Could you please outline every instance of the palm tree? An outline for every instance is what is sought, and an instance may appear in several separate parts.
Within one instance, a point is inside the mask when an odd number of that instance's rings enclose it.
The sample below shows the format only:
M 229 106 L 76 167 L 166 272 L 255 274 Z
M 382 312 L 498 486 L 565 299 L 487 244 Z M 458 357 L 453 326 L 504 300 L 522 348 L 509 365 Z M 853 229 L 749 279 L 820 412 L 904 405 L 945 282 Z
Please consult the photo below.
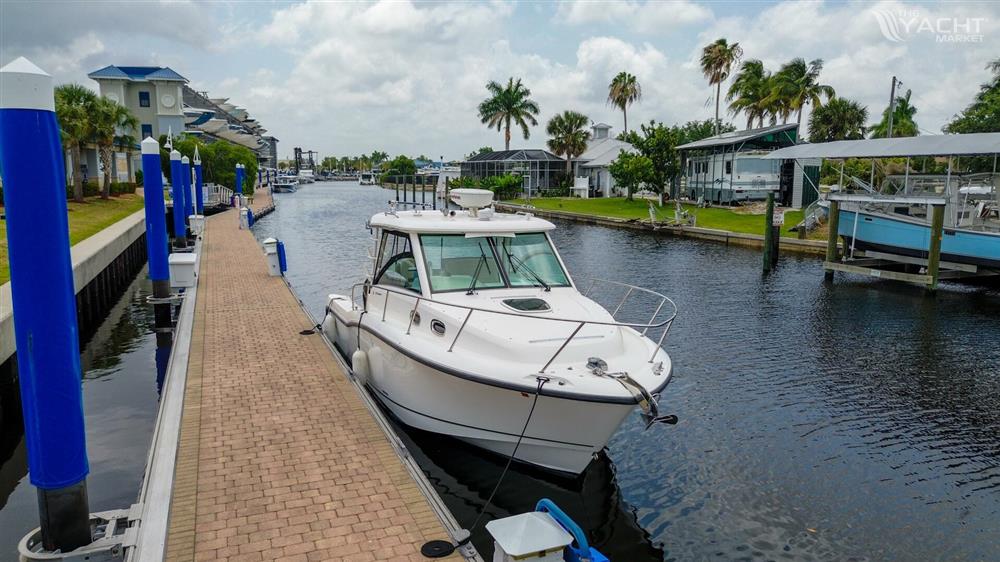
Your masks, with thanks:
M 581 155 L 586 149 L 590 135 L 586 128 L 589 122 L 588 117 L 575 111 L 564 111 L 563 113 L 555 115 L 548 121 L 546 129 L 551 138 L 547 142 L 548 148 L 555 154 L 564 156 L 566 160 L 566 170 L 568 176 L 571 172 L 571 164 L 573 159 Z
M 715 101 L 715 135 L 719 134 L 719 105 L 721 93 L 721 84 L 730 74 L 732 69 L 739 61 L 743 54 L 742 49 L 738 43 L 729 44 L 725 38 L 720 38 L 703 48 L 700 62 L 702 70 L 710 85 L 716 86 Z
M 917 108 L 911 105 L 911 90 L 907 90 L 905 94 L 897 97 L 894 104 L 892 137 L 898 137 L 917 136 L 919 133 L 919 128 L 914 119 L 914 117 L 917 112 Z M 888 118 L 890 108 L 887 107 L 883 114 L 882 119 L 878 124 L 871 126 L 871 138 L 886 138 L 888 135 Z
M 864 139 L 866 132 L 866 123 L 868 119 L 868 109 L 855 101 L 843 98 L 834 98 L 823 106 L 818 107 L 811 113 L 809 121 L 810 142 L 824 142 L 840 140 L 853 140 Z
M 84 202 L 83 180 L 81 168 L 81 149 L 83 144 L 93 140 L 94 132 L 91 119 L 97 100 L 97 95 L 89 89 L 77 84 L 67 84 L 59 86 L 55 89 L 55 106 L 63 144 L 70 149 L 73 166 L 74 202 Z
M 129 111 L 126 107 L 106 97 L 101 97 L 96 100 L 95 110 L 92 116 L 94 136 L 104 171 L 104 178 L 101 195 L 101 199 L 108 199 L 110 192 L 112 161 L 113 150 L 116 145 L 121 146 L 135 141 L 131 134 L 138 126 L 138 121 Z
M 807 64 L 802 58 L 796 58 L 781 67 L 775 75 L 771 94 L 776 100 L 780 100 L 786 106 L 783 115 L 785 123 L 792 110 L 797 112 L 797 123 L 801 124 L 803 108 L 810 103 L 815 107 L 821 107 L 823 95 L 829 100 L 835 98 L 835 91 L 831 86 L 818 83 L 818 78 L 823 66 L 823 59 L 815 59 Z
M 623 111 L 624 127 L 624 132 L 628 133 L 627 120 L 627 107 L 633 103 L 640 100 L 642 96 L 642 89 L 635 76 L 627 72 L 622 71 L 616 75 L 609 85 L 608 102 Z
M 763 121 L 770 111 L 767 101 L 772 85 L 772 74 L 765 69 L 763 63 L 758 59 L 751 59 L 744 62 L 736 75 L 727 93 L 726 101 L 730 102 L 729 109 L 733 116 L 743 112 L 747 119 L 747 129 L 753 128 L 754 120 L 758 122 L 758 127 L 763 127 Z
M 538 105 L 530 99 L 531 91 L 522 85 L 520 78 L 515 81 L 512 76 L 505 87 L 494 81 L 490 81 L 486 87 L 491 96 L 479 105 L 479 116 L 483 124 L 487 124 L 490 128 L 503 129 L 505 142 L 505 150 L 510 150 L 510 130 L 512 121 L 521 128 L 525 141 L 530 137 L 529 125 L 538 125 L 535 117 L 539 112 Z

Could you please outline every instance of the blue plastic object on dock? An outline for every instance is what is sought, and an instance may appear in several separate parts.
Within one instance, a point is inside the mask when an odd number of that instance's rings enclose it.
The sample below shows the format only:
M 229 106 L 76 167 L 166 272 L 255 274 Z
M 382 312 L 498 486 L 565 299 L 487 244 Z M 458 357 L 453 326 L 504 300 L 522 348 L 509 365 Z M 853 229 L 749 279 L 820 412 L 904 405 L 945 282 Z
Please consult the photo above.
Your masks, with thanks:
M 284 243 L 281 241 L 277 241 L 277 250 L 278 254 L 280 271 L 283 273 L 287 271 L 287 263 Z
M 569 562 L 610 562 L 608 558 L 592 547 L 590 547 L 585 534 L 581 528 L 551 500 L 543 497 L 536 505 L 536 511 L 547 513 L 569 533 L 574 537 L 574 542 L 567 546 L 564 555 L 564 561 Z

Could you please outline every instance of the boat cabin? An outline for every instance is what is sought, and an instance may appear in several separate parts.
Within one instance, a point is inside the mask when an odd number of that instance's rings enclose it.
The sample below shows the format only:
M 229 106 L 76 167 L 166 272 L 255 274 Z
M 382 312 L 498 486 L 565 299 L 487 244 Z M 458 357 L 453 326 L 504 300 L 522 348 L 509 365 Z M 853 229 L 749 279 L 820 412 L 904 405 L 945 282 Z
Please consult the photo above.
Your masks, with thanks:
M 446 293 L 465 293 L 503 289 L 572 287 L 572 282 L 547 233 L 556 227 L 550 222 L 533 216 L 495 213 L 487 209 L 476 212 L 468 210 L 387 212 L 371 218 L 370 226 L 376 229 L 377 243 L 373 261 L 372 284 L 396 287 L 430 298 Z M 514 303 L 515 310 L 523 312 L 524 303 Z

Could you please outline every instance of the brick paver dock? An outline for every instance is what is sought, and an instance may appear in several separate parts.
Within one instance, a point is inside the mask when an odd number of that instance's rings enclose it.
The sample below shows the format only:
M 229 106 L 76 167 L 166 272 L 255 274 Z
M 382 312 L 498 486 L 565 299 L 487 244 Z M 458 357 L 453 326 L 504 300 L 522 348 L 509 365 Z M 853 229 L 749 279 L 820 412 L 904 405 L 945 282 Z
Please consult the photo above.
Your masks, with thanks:
M 319 335 L 300 335 L 313 325 L 281 278 L 268 277 L 262 251 L 250 232 L 238 229 L 234 211 L 208 218 L 203 242 L 198 292 L 167 546 L 167 560 L 423 560 L 418 549 L 427 540 L 448 538 L 445 528 Z M 264 197 L 257 197 L 255 208 L 270 204 Z

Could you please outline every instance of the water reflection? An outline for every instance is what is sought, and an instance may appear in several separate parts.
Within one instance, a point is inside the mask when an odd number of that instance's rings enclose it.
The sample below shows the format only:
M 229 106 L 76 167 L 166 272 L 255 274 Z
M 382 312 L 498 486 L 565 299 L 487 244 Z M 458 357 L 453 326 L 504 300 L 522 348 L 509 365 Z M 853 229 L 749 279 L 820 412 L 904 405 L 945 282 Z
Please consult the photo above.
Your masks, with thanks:
M 135 502 L 140 486 L 158 404 L 161 381 L 157 367 L 161 358 L 169 355 L 169 339 L 161 338 L 159 348 L 154 334 L 152 308 L 146 302 L 152 288 L 143 269 L 92 335 L 87 333 L 81 353 L 83 395 L 90 470 L 88 489 L 91 511 L 125 508 Z M 17 541 L 27 532 L 38 525 L 36 492 L 27 477 L 27 458 L 16 382 L 0 393 L 2 419 L 0 423 L 0 559 L 13 558 Z
M 530 508 L 539 497 L 550 496 L 582 520 L 596 537 L 606 529 L 605 547 L 629 560 L 773 559 L 898 560 L 937 559 L 990 560 L 1000 551 L 1000 351 L 1000 294 L 995 288 L 946 285 L 930 299 L 921 289 L 862 277 L 841 276 L 833 283 L 824 283 L 818 260 L 807 256 L 782 256 L 780 268 L 762 277 L 760 250 L 561 222 L 553 236 L 572 275 L 630 281 L 674 297 L 681 311 L 666 343 L 675 364 L 675 378 L 663 396 L 662 409 L 681 418 L 676 427 L 655 426 L 646 431 L 635 414 L 609 442 L 606 461 L 595 463 L 580 484 L 549 480 L 521 470 L 501 490 L 496 515 Z M 289 278 L 313 315 L 321 316 L 328 292 L 346 293 L 360 277 L 370 239 L 362 226 L 368 216 L 383 209 L 392 192 L 343 184 L 316 184 L 280 198 L 277 212 L 260 221 L 258 235 L 284 238 L 289 252 Z M 411 450 L 462 523 L 469 525 L 495 482 L 498 460 L 453 440 L 406 430 L 414 444 Z

